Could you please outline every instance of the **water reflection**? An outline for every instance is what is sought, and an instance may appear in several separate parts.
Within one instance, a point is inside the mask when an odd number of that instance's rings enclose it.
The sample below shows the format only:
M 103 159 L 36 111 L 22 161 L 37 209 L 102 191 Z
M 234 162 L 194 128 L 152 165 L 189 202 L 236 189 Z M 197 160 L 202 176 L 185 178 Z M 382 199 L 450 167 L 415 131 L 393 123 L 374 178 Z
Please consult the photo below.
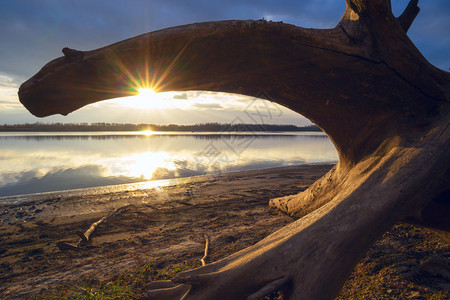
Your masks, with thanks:
M 205 174 L 311 163 L 328 163 L 337 161 L 337 154 L 332 144 L 325 135 L 309 134 L 260 135 L 246 134 L 219 135 L 215 134 L 186 134 L 155 135 L 127 134 L 123 135 L 111 134 L 92 135 L 79 133 L 68 135 L 44 135 L 0 136 L 0 196 L 21 194 L 137 182 L 147 180 L 166 179 Z

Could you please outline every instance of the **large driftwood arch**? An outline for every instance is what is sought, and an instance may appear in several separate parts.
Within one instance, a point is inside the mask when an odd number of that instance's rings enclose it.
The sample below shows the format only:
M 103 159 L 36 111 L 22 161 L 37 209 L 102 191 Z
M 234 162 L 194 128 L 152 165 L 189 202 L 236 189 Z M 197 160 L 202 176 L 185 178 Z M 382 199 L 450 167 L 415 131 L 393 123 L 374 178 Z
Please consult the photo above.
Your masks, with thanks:
M 450 159 L 448 152 L 450 144 L 449 120 L 450 74 L 430 65 L 405 34 L 418 12 L 417 1 L 412 0 L 399 19 L 393 16 L 389 0 L 347 0 L 347 9 L 335 29 L 320 30 L 300 28 L 292 25 L 263 21 L 229 21 L 194 24 L 167 29 L 139 36 L 96 50 L 83 52 L 65 48 L 63 57 L 54 60 L 21 86 L 19 92 L 20 101 L 36 116 L 45 116 L 57 113 L 66 114 L 87 104 L 105 99 L 133 94 L 142 81 L 153 80 L 160 91 L 204 90 L 229 92 L 257 96 L 263 91 L 275 101 L 311 119 L 326 132 L 339 152 L 339 163 L 327 174 L 302 194 L 271 200 L 271 205 L 301 218 L 253 246 L 204 267 L 179 274 L 172 282 L 153 283 L 148 295 L 155 298 L 218 299 L 256 299 L 278 287 L 295 299 L 328 299 L 335 296 L 356 263 L 381 234 L 398 221 L 407 218 L 448 229 L 448 220 L 438 218 L 435 213 L 448 206 L 449 175 Z

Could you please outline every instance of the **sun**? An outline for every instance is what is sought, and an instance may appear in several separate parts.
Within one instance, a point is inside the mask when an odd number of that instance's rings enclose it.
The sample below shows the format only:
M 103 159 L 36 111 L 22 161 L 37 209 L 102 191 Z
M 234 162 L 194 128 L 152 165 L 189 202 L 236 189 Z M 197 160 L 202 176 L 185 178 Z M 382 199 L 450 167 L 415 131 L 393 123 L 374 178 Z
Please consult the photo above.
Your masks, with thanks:
M 155 96 L 157 94 L 156 91 L 151 88 L 139 88 L 138 90 L 139 96 L 143 97 L 147 97 L 149 98 Z
M 164 96 L 158 93 L 154 90 L 150 88 L 139 88 L 138 90 L 139 94 L 135 96 L 129 97 L 126 102 L 127 106 L 144 109 L 164 109 L 170 107 L 170 101 L 167 101 Z
M 142 134 L 146 136 L 151 136 L 155 133 L 151 130 L 148 129 L 143 131 L 142 130 Z

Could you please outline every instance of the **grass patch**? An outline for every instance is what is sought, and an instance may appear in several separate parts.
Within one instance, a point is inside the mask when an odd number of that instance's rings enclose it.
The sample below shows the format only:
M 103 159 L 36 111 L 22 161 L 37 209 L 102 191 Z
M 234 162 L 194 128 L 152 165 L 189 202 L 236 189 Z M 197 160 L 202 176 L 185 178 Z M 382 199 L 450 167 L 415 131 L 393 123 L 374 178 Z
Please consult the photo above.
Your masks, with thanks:
M 119 278 L 108 281 L 90 280 L 89 279 L 70 285 L 60 285 L 46 291 L 37 297 L 37 299 L 80 299 L 91 300 L 124 299 L 139 299 L 146 295 L 145 287 L 150 282 L 158 280 L 168 280 L 172 278 L 178 273 L 189 268 L 194 267 L 186 264 L 170 264 L 163 268 L 154 264 L 150 259 L 145 259 L 140 267 L 134 272 L 123 275 Z

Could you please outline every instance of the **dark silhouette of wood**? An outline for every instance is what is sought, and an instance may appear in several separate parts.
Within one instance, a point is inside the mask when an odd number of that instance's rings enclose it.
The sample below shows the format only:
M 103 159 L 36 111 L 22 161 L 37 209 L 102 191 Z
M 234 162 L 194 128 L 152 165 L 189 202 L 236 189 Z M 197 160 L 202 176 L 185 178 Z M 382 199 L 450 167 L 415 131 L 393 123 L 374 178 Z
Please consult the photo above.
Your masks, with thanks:
M 403 13 L 398 17 L 398 21 L 399 21 L 401 26 L 404 30 L 406 32 L 408 31 L 413 21 L 420 11 L 420 8 L 416 5 L 418 5 L 418 0 L 413 0 L 415 1 L 410 1 Z
M 271 200 L 271 205 L 300 219 L 250 247 L 221 260 L 197 269 L 180 273 L 170 283 L 152 284 L 148 293 L 152 299 L 180 298 L 187 299 L 254 299 L 279 288 L 288 299 L 329 299 L 335 296 L 355 265 L 373 243 L 396 222 L 406 219 L 425 224 L 448 228 L 448 220 L 430 222 L 430 218 L 449 214 L 436 214 L 436 208 L 449 207 L 441 195 L 448 195 L 450 172 L 449 146 L 450 74 L 432 66 L 415 47 L 406 34 L 418 12 L 417 1 L 413 0 L 398 19 L 392 14 L 390 0 L 347 0 L 347 8 L 338 25 L 332 29 L 306 29 L 278 22 L 256 21 L 228 21 L 193 24 L 166 29 L 143 35 L 92 51 L 65 50 L 65 56 L 54 60 L 20 87 L 19 96 L 22 103 L 35 115 L 66 114 L 85 105 L 105 99 L 136 94 L 138 88 L 149 83 L 159 91 L 207 90 L 265 97 L 306 116 L 328 134 L 339 154 L 339 162 L 329 173 L 300 194 Z

